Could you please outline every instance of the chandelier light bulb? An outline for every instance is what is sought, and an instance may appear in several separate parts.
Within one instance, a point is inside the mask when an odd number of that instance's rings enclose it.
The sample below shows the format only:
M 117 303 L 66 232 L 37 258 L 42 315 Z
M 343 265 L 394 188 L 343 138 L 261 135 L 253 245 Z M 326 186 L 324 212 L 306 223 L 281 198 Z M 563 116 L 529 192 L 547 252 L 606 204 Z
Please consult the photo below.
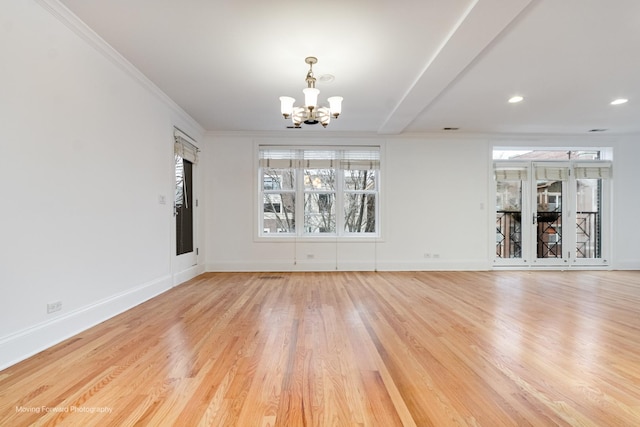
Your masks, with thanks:
M 341 113 L 342 103 L 343 97 L 337 96 L 332 96 L 327 99 L 330 105 L 329 107 L 331 112 L 331 115 L 335 118 L 337 118 Z
M 303 91 L 305 98 L 305 107 L 310 108 L 315 108 L 317 104 L 318 95 L 320 91 L 318 89 L 314 88 L 304 88 Z
M 293 111 L 293 105 L 295 101 L 295 99 L 291 97 L 286 96 L 282 96 L 279 98 L 281 102 L 281 112 L 285 119 L 287 119 L 292 115 Z

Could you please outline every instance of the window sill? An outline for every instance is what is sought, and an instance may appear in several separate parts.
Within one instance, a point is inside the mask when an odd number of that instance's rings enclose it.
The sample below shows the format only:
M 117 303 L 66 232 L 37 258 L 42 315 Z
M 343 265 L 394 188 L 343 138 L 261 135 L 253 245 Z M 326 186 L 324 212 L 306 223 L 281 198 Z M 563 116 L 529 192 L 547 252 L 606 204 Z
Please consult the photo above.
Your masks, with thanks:
M 380 243 L 385 241 L 381 236 L 374 235 L 372 236 L 316 236 L 312 237 L 308 236 L 274 236 L 256 237 L 253 242 L 260 243 L 337 243 Z

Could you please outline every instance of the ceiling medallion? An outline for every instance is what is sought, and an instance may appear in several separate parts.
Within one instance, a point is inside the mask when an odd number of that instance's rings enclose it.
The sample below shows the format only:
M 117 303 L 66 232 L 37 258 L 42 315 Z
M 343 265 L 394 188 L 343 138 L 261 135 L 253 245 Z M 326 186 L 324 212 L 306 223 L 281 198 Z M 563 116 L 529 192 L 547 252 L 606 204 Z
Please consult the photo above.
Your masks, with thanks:
M 303 89 L 305 99 L 304 106 L 300 107 L 294 107 L 295 98 L 283 96 L 279 98 L 281 102 L 281 113 L 285 119 L 292 119 L 294 128 L 300 128 L 302 123 L 309 125 L 314 125 L 318 123 L 325 127 L 329 124 L 331 117 L 337 119 L 341 112 L 341 105 L 343 98 L 339 96 L 328 97 L 329 107 L 318 107 L 317 103 L 319 90 L 315 88 L 316 79 L 314 76 L 312 66 L 317 63 L 317 58 L 313 57 L 306 57 L 305 62 L 310 66 L 306 76 L 307 88 Z

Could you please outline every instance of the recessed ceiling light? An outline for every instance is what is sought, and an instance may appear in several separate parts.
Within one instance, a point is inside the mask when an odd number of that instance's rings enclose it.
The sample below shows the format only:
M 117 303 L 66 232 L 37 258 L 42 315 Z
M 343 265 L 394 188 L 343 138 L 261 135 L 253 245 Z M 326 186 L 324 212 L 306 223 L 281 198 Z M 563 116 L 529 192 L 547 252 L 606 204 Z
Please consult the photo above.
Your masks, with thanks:
M 323 74 L 318 77 L 318 81 L 326 83 L 334 82 L 335 78 L 333 75 L 329 74 Z
M 524 100 L 525 99 L 521 96 L 517 95 L 512 97 L 507 101 L 510 103 L 518 103 Z
M 628 99 L 624 98 L 619 98 L 614 100 L 609 104 L 614 105 L 620 105 L 628 102 Z

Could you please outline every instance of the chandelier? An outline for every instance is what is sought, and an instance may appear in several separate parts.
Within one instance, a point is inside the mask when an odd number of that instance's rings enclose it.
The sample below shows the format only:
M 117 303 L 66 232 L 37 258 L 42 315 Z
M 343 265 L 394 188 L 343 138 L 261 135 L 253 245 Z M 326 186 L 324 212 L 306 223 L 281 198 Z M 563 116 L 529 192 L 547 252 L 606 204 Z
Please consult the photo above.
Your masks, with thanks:
M 317 104 L 319 90 L 315 88 L 316 79 L 313 73 L 313 64 L 317 63 L 317 58 L 313 57 L 307 57 L 304 62 L 310 65 L 306 76 L 307 88 L 303 89 L 305 100 L 303 107 L 294 107 L 295 98 L 284 96 L 279 97 L 281 103 L 281 113 L 285 119 L 292 119 L 294 128 L 300 128 L 302 123 L 309 125 L 314 125 L 319 123 L 326 128 L 332 117 L 337 119 L 341 112 L 341 105 L 343 98 L 339 96 L 328 97 L 329 107 L 319 106 Z

